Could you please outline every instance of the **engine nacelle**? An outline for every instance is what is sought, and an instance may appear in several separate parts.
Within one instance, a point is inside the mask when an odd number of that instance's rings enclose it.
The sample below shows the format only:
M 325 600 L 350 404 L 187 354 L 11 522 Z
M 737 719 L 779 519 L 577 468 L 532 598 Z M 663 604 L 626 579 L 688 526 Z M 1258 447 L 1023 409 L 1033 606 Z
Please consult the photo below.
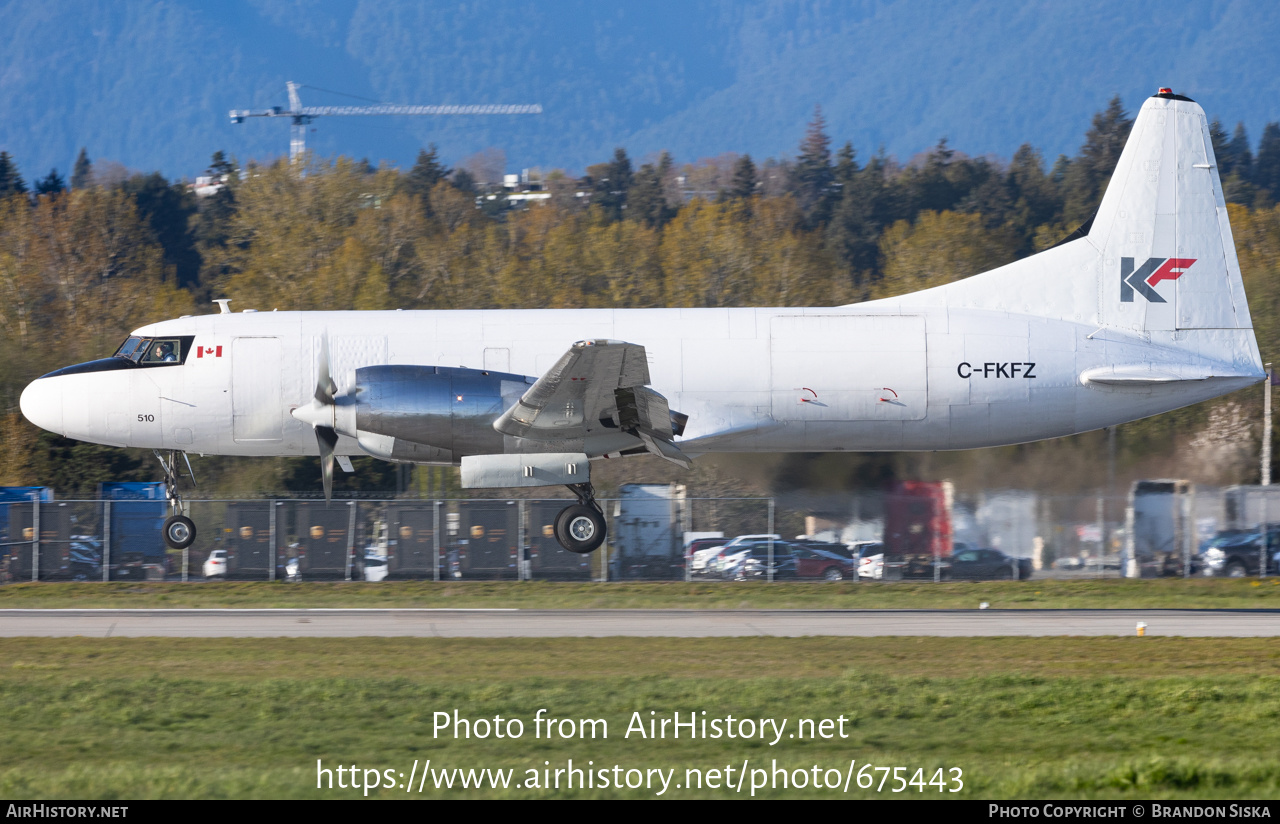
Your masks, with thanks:
M 457 462 L 464 455 L 503 452 L 504 436 L 493 429 L 493 422 L 526 391 L 536 379 L 522 375 L 464 368 L 404 365 L 377 365 L 355 370 L 356 387 L 338 399 L 334 420 L 338 432 L 356 438 L 366 453 L 388 460 L 441 463 Z

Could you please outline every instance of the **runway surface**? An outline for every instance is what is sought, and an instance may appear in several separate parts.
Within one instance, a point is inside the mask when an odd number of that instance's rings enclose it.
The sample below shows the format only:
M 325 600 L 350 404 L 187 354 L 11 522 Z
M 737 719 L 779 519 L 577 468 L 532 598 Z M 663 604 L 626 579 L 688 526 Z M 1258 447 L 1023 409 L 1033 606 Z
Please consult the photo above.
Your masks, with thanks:
M 1138 622 L 1145 623 L 1147 636 L 1252 637 L 1280 636 L 1280 610 L 682 610 L 527 610 L 321 609 L 19 610 L 0 610 L 0 637 L 284 637 L 553 637 L 934 636 L 1134 636 Z

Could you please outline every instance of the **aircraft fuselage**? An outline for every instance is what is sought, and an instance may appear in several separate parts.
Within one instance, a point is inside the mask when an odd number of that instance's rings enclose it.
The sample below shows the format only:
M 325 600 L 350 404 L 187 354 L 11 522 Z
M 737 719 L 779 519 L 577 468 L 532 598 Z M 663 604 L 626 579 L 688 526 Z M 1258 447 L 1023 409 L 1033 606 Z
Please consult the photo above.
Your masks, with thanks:
M 1024 442 L 1087 431 L 1185 406 L 1254 383 L 1259 377 L 1217 369 L 1206 360 L 1202 379 L 1120 385 L 1090 382 L 1088 373 L 1122 362 L 1187 367 L 1188 354 L 1130 333 L 1062 320 L 977 309 L 905 309 L 884 302 L 837 308 L 647 309 L 336 312 L 243 312 L 183 318 L 144 326 L 132 334 L 143 339 L 193 338 L 185 362 L 45 376 L 24 392 L 23 411 L 31 421 L 71 438 L 112 445 L 224 455 L 315 455 L 313 428 L 290 414 L 313 395 L 318 351 L 327 337 L 334 379 L 340 391 L 353 384 L 355 368 L 378 365 L 424 365 L 540 376 L 578 339 L 611 339 L 640 343 L 647 352 L 653 388 L 690 419 L 679 446 L 686 452 L 951 450 Z M 354 439 L 341 438 L 337 454 L 364 455 Z

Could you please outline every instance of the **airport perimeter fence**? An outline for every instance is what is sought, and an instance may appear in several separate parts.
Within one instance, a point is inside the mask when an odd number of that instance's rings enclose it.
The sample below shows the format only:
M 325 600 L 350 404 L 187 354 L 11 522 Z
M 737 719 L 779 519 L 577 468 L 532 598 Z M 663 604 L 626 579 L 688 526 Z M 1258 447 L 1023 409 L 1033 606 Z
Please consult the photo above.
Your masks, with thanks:
M 196 540 L 185 550 L 166 549 L 160 533 L 168 502 L 84 500 L 0 503 L 0 581 L 205 580 L 207 571 L 232 580 L 514 580 L 609 581 L 644 580 L 836 580 L 917 578 L 942 580 L 963 577 L 1103 577 L 1213 574 L 1202 564 L 1202 549 L 1229 526 L 1246 533 L 1250 525 L 1231 521 L 1219 489 L 1176 495 L 1146 508 L 1121 495 L 1044 495 L 1012 489 L 962 494 L 936 485 L 906 492 L 847 495 L 788 494 L 775 497 L 689 497 L 661 485 L 652 496 L 599 498 L 608 526 L 608 539 L 598 551 L 581 556 L 562 549 L 554 537 L 554 519 L 571 499 L 358 499 L 354 500 L 282 499 L 195 500 L 186 502 L 186 514 L 196 523 Z M 731 566 L 727 552 L 693 554 L 737 538 L 750 551 Z M 1265 561 L 1249 574 L 1275 574 L 1277 563 Z M 965 567 L 975 557 L 988 564 Z M 879 553 L 881 566 L 867 565 Z
M 37 581 L 206 580 L 206 573 L 230 580 L 559 580 L 563 581 L 676 580 L 686 578 L 683 540 L 692 529 L 732 533 L 740 527 L 763 533 L 772 528 L 773 501 L 765 498 L 687 499 L 682 496 L 645 500 L 599 499 L 610 537 L 597 552 L 576 555 L 561 548 L 554 535 L 554 517 L 575 501 L 564 499 L 365 499 L 324 501 L 316 499 L 240 499 L 184 501 L 185 513 L 196 524 L 193 544 L 181 551 L 165 547 L 161 527 L 169 512 L 166 501 L 74 500 L 0 503 L 0 584 Z

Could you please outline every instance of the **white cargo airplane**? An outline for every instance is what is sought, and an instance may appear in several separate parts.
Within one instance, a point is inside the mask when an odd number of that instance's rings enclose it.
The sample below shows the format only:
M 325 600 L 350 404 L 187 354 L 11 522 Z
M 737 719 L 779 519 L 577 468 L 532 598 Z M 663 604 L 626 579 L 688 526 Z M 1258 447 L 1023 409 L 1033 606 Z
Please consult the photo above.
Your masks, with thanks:
M 713 452 L 948 450 L 1003 445 L 1070 435 L 1172 410 L 1254 384 L 1264 378 L 1203 108 L 1163 89 L 1144 103 L 1094 220 L 1048 251 L 983 274 L 909 295 L 841 307 L 337 312 L 242 312 L 183 318 L 142 326 L 109 358 L 71 366 L 36 379 L 22 394 L 21 410 L 32 423 L 71 438 L 117 446 L 170 451 L 165 467 L 175 507 L 164 532 L 171 546 L 189 545 L 195 532 L 176 495 L 176 453 L 265 456 L 315 455 L 319 444 L 326 497 L 331 493 L 333 464 L 361 454 L 398 462 L 460 465 L 466 487 L 568 486 L 579 498 L 556 518 L 556 537 L 569 551 L 591 552 L 604 540 L 605 524 L 590 485 L 590 461 L 651 453 L 687 467 L 691 456 Z

